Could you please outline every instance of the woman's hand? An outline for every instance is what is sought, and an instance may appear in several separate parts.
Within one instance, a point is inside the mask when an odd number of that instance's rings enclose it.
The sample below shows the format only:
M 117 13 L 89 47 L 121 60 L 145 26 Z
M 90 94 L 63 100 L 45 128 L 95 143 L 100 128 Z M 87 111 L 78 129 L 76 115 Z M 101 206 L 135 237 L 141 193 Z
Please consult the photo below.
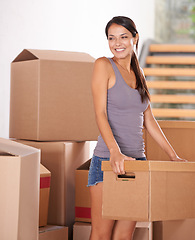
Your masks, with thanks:
M 127 156 L 123 154 L 118 150 L 112 150 L 114 151 L 110 151 L 110 160 L 111 166 L 113 170 L 113 172 L 117 174 L 117 175 L 124 174 L 125 174 L 124 167 L 124 160 L 135 160 L 137 159 L 133 158 Z
M 171 161 L 185 162 L 188 162 L 188 160 L 180 158 L 180 157 L 176 155 L 176 157 L 175 155 L 172 159 L 171 157 Z

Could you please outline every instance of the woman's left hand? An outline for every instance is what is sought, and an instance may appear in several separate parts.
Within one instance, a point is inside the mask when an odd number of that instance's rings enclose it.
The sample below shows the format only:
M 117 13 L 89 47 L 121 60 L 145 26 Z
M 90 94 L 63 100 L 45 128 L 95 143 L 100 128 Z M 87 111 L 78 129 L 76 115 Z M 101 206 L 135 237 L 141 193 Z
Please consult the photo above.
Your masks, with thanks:
M 184 162 L 188 162 L 188 160 L 180 158 L 180 157 L 176 155 L 175 157 L 170 160 L 173 161 Z

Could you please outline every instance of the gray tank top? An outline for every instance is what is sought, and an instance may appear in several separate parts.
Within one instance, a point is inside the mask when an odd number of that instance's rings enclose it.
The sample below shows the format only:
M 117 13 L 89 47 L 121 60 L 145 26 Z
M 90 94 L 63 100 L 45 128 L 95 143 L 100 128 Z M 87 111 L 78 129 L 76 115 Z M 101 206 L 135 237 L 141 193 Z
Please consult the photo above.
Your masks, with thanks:
M 107 90 L 107 109 L 108 121 L 112 130 L 115 139 L 119 146 L 122 153 L 130 157 L 138 158 L 145 157 L 144 143 L 142 134 L 143 126 L 143 112 L 147 109 L 149 102 L 148 100 L 142 103 L 140 94 L 139 94 L 138 90 L 134 89 L 127 85 L 116 65 L 113 60 L 109 58 L 115 73 L 116 81 L 114 86 Z M 110 158 L 110 153 L 101 135 L 99 135 L 97 144 L 94 150 L 94 155 L 101 157 Z

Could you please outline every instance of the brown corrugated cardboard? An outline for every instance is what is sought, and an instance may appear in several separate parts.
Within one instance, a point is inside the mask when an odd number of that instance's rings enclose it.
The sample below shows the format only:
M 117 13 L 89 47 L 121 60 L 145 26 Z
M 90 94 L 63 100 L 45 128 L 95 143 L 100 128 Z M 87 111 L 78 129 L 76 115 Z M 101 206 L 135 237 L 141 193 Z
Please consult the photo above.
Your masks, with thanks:
M 44 227 L 39 228 L 39 240 L 68 240 L 68 227 L 56 226 L 49 225 Z
M 158 122 L 162 129 L 165 134 L 165 135 L 179 156 L 190 161 L 195 161 L 195 153 L 194 149 L 195 137 L 195 122 L 189 121 L 158 121 Z M 146 149 L 147 159 L 152 160 L 170 160 L 168 156 L 148 133 L 146 130 L 146 139 L 145 137 L 146 143 Z
M 71 226 L 73 225 L 75 218 L 75 170 L 89 158 L 89 142 L 45 142 L 27 141 L 17 140 L 18 142 L 35 147 L 36 148 L 41 149 L 41 162 L 51 173 L 51 182 L 50 195 L 48 217 L 48 223 L 51 224 Z
M 89 223 L 79 222 L 75 222 L 74 226 L 73 227 L 73 240 L 79 240 L 83 239 L 85 240 L 89 240 L 91 229 L 91 224 Z
M 77 168 L 76 172 L 75 191 L 75 221 L 91 222 L 91 206 L 89 188 L 87 187 L 88 181 L 88 173 L 90 164 L 90 160 L 89 160 L 86 162 L 78 168 Z
M 127 173 L 131 178 L 119 178 L 113 172 L 109 162 L 103 161 L 102 168 L 104 172 L 103 197 L 103 215 L 105 218 L 118 219 L 127 219 L 141 221 L 151 221 L 172 220 L 176 220 L 190 218 L 195 218 L 195 190 L 194 186 L 195 176 L 195 162 L 182 162 L 160 161 L 125 161 L 125 169 Z
M 48 213 L 49 201 L 50 183 L 51 176 L 51 172 L 47 169 L 41 164 L 40 167 L 40 190 L 39 207 L 39 227 L 46 226 L 47 224 Z
M 40 165 L 40 150 L 27 146 L 20 144 L 10 140 L 0 138 L 0 207 L 0 211 L 1 215 L 0 220 L 0 240 L 38 240 L 38 228 L 39 206 L 39 199 Z
M 188 219 L 184 220 L 170 221 L 158 222 L 154 222 L 154 236 L 153 240 L 187 240 L 185 239 L 191 240 L 195 239 L 195 227 L 194 229 L 195 223 L 195 219 Z
M 85 53 L 44 50 L 35 50 L 25 49 L 17 56 L 11 64 L 11 78 L 10 121 L 10 138 L 46 141 L 57 140 L 72 140 L 76 141 L 97 140 L 99 132 L 96 124 L 91 91 L 91 78 L 94 60 L 91 56 Z
M 89 223 L 76 222 L 74 225 L 73 230 L 73 240 L 89 240 L 91 229 L 91 224 Z M 133 240 L 152 240 L 152 223 L 137 223 L 136 228 L 134 234 Z

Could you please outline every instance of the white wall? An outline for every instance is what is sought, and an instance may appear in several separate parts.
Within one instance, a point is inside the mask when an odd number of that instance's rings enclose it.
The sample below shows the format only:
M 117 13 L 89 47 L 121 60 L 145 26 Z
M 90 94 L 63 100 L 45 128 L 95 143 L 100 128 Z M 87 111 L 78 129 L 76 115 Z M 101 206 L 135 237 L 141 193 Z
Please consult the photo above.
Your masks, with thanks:
M 85 52 L 96 58 L 102 56 L 111 56 L 107 45 L 107 41 L 104 32 L 106 23 L 114 16 L 121 15 L 128 16 L 134 20 L 137 26 L 138 31 L 140 35 L 140 48 L 144 40 L 154 37 L 154 0 L 119 0 L 68 0 L 26 0 L 1 0 L 0 3 L 0 137 L 8 138 L 9 134 L 9 109 L 10 87 L 10 63 L 24 48 L 39 49 L 46 49 Z

